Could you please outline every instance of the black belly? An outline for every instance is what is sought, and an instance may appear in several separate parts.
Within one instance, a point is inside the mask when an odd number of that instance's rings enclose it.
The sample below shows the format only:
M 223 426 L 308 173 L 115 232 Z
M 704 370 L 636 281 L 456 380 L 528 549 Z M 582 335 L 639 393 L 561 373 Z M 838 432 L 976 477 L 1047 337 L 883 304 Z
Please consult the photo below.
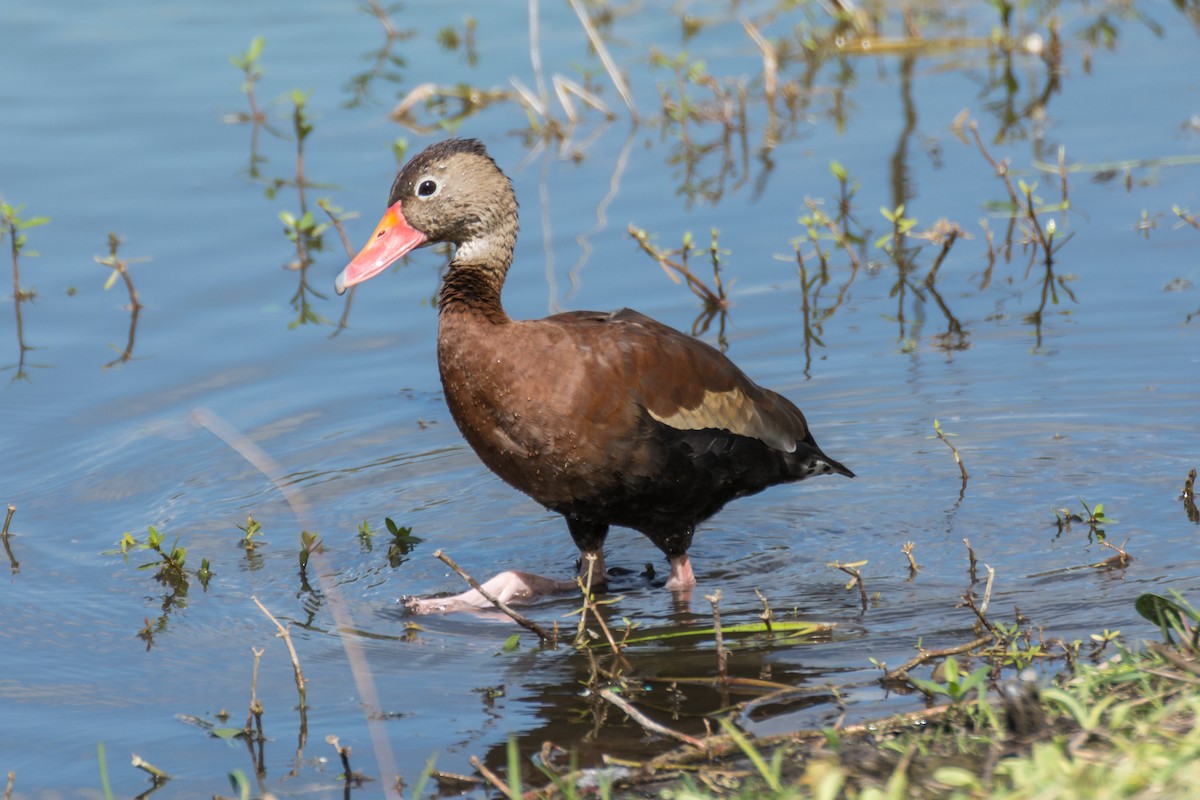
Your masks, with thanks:
M 627 527 L 643 533 L 670 556 L 686 550 L 695 525 L 717 513 L 730 500 L 757 493 L 771 486 L 829 471 L 819 450 L 800 441 L 792 454 L 775 450 L 759 440 L 715 429 L 681 430 L 650 420 L 642 446 L 662 448 L 662 467 L 651 474 L 622 474 L 603 491 L 550 507 L 557 512 L 599 524 Z

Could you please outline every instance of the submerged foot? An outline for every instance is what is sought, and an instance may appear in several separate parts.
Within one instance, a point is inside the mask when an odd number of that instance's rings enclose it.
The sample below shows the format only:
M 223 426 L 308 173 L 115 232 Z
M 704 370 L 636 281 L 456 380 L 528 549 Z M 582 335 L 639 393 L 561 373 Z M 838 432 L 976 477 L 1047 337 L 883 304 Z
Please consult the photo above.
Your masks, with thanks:
M 499 574 L 481 585 L 485 591 L 505 604 L 519 604 L 540 596 L 578 590 L 575 582 L 559 581 L 531 573 L 516 571 L 507 571 Z M 410 598 L 405 601 L 405 605 L 411 612 L 419 614 L 442 613 L 491 608 L 494 604 L 474 588 L 460 594 L 448 597 Z

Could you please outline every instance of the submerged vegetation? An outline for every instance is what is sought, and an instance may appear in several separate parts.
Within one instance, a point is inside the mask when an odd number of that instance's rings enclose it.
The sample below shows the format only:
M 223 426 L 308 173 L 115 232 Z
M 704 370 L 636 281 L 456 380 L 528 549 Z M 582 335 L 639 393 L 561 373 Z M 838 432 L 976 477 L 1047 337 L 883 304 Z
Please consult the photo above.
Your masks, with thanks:
M 643 757 L 605 756 L 602 764 L 580 767 L 568 750 L 547 741 L 539 758 L 526 759 L 516 739 L 508 739 L 505 771 L 496 771 L 472 755 L 479 778 L 440 771 L 432 757 L 415 783 L 412 798 L 431 780 L 445 792 L 465 785 L 493 789 L 508 797 L 573 798 L 599 790 L 601 796 L 849 798 L 871 800 L 896 797 L 1029 798 L 1045 795 L 1091 797 L 1103 786 L 1115 797 L 1188 797 L 1196 784 L 1200 737 L 1194 688 L 1200 677 L 1200 612 L 1179 594 L 1138 596 L 1135 611 L 1161 631 L 1162 642 L 1133 647 L 1116 631 L 1105 630 L 1085 640 L 1047 637 L 1045 626 L 1015 611 L 1010 622 L 990 610 L 997 570 L 980 575 L 975 549 L 965 539 L 967 587 L 958 606 L 970 617 L 969 640 L 937 648 L 915 643 L 916 655 L 895 668 L 871 658 L 883 691 L 924 696 L 923 709 L 850 722 L 843 693 L 855 684 L 798 685 L 735 674 L 730 656 L 817 644 L 834 633 L 835 624 L 807 621 L 775 608 L 759 590 L 761 610 L 751 622 L 721 616 L 721 590 L 708 595 L 713 625 L 661 629 L 618 615 L 619 597 L 596 597 L 589 577 L 577 579 L 582 601 L 573 638 L 554 625 L 541 624 L 489 597 L 498 609 L 539 639 L 541 649 L 587 666 L 578 710 L 597 729 L 639 727 L 656 745 Z M 148 649 L 166 629 L 168 611 L 185 608 L 189 576 L 186 548 L 151 526 L 145 541 L 126 533 L 112 555 L 147 550 L 156 557 L 142 565 L 167 589 L 162 616 L 139 632 Z M 224 709 L 213 719 L 182 712 L 179 717 L 214 738 L 245 740 L 260 793 L 267 794 L 265 752 L 274 740 L 265 733 L 264 720 L 273 719 L 256 691 L 263 648 L 254 647 L 249 709 L 244 727 L 227 726 Z M 751 730 L 772 711 L 797 702 L 827 703 L 841 709 L 835 725 L 756 736 Z M 299 700 L 296 763 L 302 763 L 308 735 L 308 685 L 290 630 L 309 623 L 281 622 L 256 597 L 252 600 L 275 627 L 289 654 Z M 712 653 L 711 665 L 702 676 L 663 675 L 638 665 L 686 642 Z M 342 773 L 334 779 L 348 790 L 381 779 L 351 768 L 351 749 L 334 734 L 325 737 L 341 761 Z M 423 542 L 409 529 L 386 519 L 391 567 Z M 846 588 L 859 590 L 864 613 L 870 606 L 860 562 L 830 564 L 852 577 Z M 261 526 L 250 516 L 237 543 L 250 555 L 261 545 Z M 321 554 L 318 538 L 304 532 L 300 559 L 302 586 L 309 556 Z M 171 780 L 169 773 L 135 756 L 133 766 L 149 773 L 155 788 Z M 1067 515 L 1077 522 L 1109 521 L 1101 504 L 1081 503 L 1086 515 Z M 1087 566 L 1097 570 L 1125 569 L 1132 559 L 1121 548 L 1118 557 Z M 433 554 L 487 596 L 478 583 L 440 550 Z M 253 785 L 241 770 L 230 774 L 230 782 L 245 797 Z M 357 533 L 367 553 L 378 535 L 365 520 Z M 213 573 L 206 559 L 194 574 L 206 587 Z M 511 635 L 499 655 L 515 653 L 521 646 L 519 634 Z M 918 571 L 911 541 L 903 549 L 913 578 Z M 408 623 L 408 640 L 420 639 L 424 628 Z M 385 790 L 401 797 L 400 779 Z M 1185 484 L 1185 497 L 1194 483 L 1194 469 Z M 370 667 L 352 657 L 356 672 Z
M 18 358 L 15 364 L 4 366 L 5 370 L 13 369 L 13 381 L 30 379 L 27 371 L 26 356 L 29 351 L 36 348 L 25 343 L 22 305 L 34 299 L 36 295 L 33 290 L 23 288 L 20 273 L 20 259 L 38 255 L 37 253 L 26 248 L 28 236 L 26 232 L 30 229 L 48 224 L 50 219 L 46 217 L 23 218 L 23 206 L 14 207 L 4 202 L 0 202 L 0 244 L 7 238 L 11 260 L 14 312 L 18 353 Z

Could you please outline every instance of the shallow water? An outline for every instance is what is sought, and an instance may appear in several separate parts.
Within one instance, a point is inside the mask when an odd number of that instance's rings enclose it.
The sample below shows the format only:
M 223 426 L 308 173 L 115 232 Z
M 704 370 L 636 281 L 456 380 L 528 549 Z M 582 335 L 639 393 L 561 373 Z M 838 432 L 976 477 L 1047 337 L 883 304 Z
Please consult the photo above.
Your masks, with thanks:
M 446 134 L 402 129 L 386 112 L 417 84 L 534 85 L 526 15 L 473 3 L 410 3 L 392 17 L 407 36 L 365 103 L 349 107 L 352 79 L 374 65 L 384 38 L 378 21 L 352 5 L 305 1 L 280 8 L 118 2 L 27 4 L 8 10 L 0 56 L 0 198 L 50 222 L 30 231 L 19 282 L 37 297 L 21 304 L 22 363 L 10 289 L 0 296 L 0 500 L 16 505 L 9 545 L 18 563 L 0 593 L 0 772 L 16 770 L 16 796 L 94 796 L 100 784 L 95 745 L 102 741 L 117 796 L 149 788 L 126 758 L 133 751 L 174 776 L 155 797 L 227 793 L 227 772 L 255 768 L 244 746 L 209 737 L 179 715 L 243 724 L 254 648 L 265 648 L 256 689 L 267 711 L 261 792 L 330 796 L 343 791 L 329 733 L 353 747 L 352 766 L 378 779 L 381 769 L 330 604 L 340 597 L 377 689 L 384 749 L 410 786 L 433 752 L 439 769 L 469 774 L 472 754 L 499 768 L 510 733 L 528 756 L 549 739 L 593 764 L 601 752 L 633 756 L 668 747 L 587 694 L 588 658 L 568 647 L 544 650 L 527 633 L 507 652 L 514 625 L 490 615 L 407 618 L 398 597 L 460 590 L 460 580 L 430 554 L 440 547 L 476 576 L 511 567 L 566 578 L 576 553 L 561 521 L 493 478 L 462 441 L 441 399 L 434 350 L 438 253 L 425 250 L 356 293 L 346 329 L 294 322 L 295 254 L 277 214 L 300 208 L 294 186 L 264 194 L 269 179 L 295 176 L 290 91 L 304 89 L 314 130 L 304 143 L 309 207 L 321 196 L 361 215 L 346 224 L 355 244 L 373 229 L 396 167 L 391 142 L 403 136 L 410 154 Z M 725 622 L 754 621 L 761 589 L 778 615 L 837 624 L 834 633 L 808 642 L 752 641 L 731 658 L 733 674 L 843 692 L 757 710 L 741 721 L 762 734 L 921 707 L 921 699 L 882 691 L 871 659 L 898 666 L 915 650 L 969 642 L 974 615 L 957 605 L 968 584 L 964 537 L 996 574 L 991 613 L 1011 622 L 1014 605 L 1049 638 L 1082 639 L 1107 627 L 1135 641 L 1156 634 L 1132 609 L 1139 592 L 1200 587 L 1200 556 L 1178 492 L 1200 452 L 1200 232 L 1172 213 L 1172 205 L 1200 212 L 1196 9 L 1148 2 L 1139 19 L 1104 8 L 1061 8 L 1061 60 L 1015 55 L 1007 91 L 1002 58 L 964 39 L 988 36 L 995 21 L 971 4 L 947 7 L 949 21 L 920 20 L 930 38 L 958 37 L 958 46 L 919 54 L 783 62 L 779 81 L 805 85 L 768 149 L 759 53 L 722 3 L 689 8 L 707 27 L 685 42 L 678 18 L 659 6 L 616 17 L 605 35 L 647 121 L 633 128 L 569 6 L 545 3 L 539 13 L 542 69 L 576 78 L 579 63 L 619 118 L 586 114 L 564 143 L 538 144 L 516 102 L 500 102 L 462 122 L 456 133 L 484 139 L 522 201 L 522 235 L 504 300 L 513 317 L 629 305 L 686 331 L 701 309 L 629 239 L 631 222 L 672 248 L 689 229 L 703 248 L 718 227 L 731 303 L 722 344 L 748 374 L 799 402 L 823 447 L 860 476 L 779 487 L 731 505 L 698 533 L 692 556 L 700 584 L 687 606 L 638 574 L 661 556 L 636 533 L 613 531 L 608 560 L 628 571 L 614 583 L 612 613 L 650 631 L 711 624 L 706 594 L 720 589 Z M 1059 225 L 1055 275 L 1070 278 L 1036 324 L 1045 267 L 1019 246 L 989 267 L 983 217 L 1001 245 L 1007 220 L 986 210 L 1007 193 L 981 155 L 950 129 L 967 108 L 988 147 L 1048 204 L 1061 200 L 1057 175 L 1035 170 L 1065 146 L 1071 208 L 1040 216 Z M 638 703 L 678 729 L 703 733 L 702 715 L 746 698 L 683 684 L 676 721 L 663 678 L 712 677 L 714 646 L 705 638 L 634 646 L 628 657 L 650 690 Z M 746 81 L 746 140 L 709 122 L 660 128 L 659 90 L 677 92 L 673 73 L 648 65 L 651 48 L 703 58 L 708 74 Z M 809 197 L 836 209 L 835 159 L 852 175 L 861 267 L 829 243 L 828 284 L 804 300 L 792 247 Z M 895 263 L 872 243 L 889 229 L 878 209 L 903 204 L 921 232 L 944 216 L 966 230 L 938 271 L 935 299 L 922 282 L 939 248 L 926 243 L 900 297 Z M 259 99 L 274 130 L 259 132 L 260 180 L 249 175 L 251 126 L 227 120 L 248 107 L 229 56 L 264 36 Z M 187 548 L 187 597 L 155 582 L 148 551 L 109 555 L 125 531 L 144 541 L 151 524 Z M 1060 535 L 1052 511 L 1082 499 L 1117 519 L 1106 531 L 1136 559 L 1119 572 L 1085 567 L 1111 555 L 1079 522 Z M 346 258 L 332 231 L 307 272 L 314 312 L 336 324 L 344 307 L 330 287 Z M 141 301 L 131 359 L 105 368 L 124 351 L 131 320 L 122 283 L 104 291 L 107 232 L 119 233 Z M 262 448 L 302 504 L 302 521 L 262 469 L 195 421 L 198 408 Z M 302 727 L 288 655 L 252 595 L 291 627 L 311 704 Z M 478 64 L 437 44 L 437 32 L 474 17 Z M 389 560 L 386 531 L 362 544 L 359 523 L 381 532 L 387 516 L 423 540 Z M 533 619 L 572 628 L 574 600 L 556 597 L 527 609 Z M 325 549 L 303 580 L 296 568 L 300 528 L 319 532 Z M 863 561 L 869 608 L 829 563 Z M 809 29 L 801 11 L 761 23 L 773 41 Z M 1119 33 L 1111 49 L 1090 44 L 1084 34 L 1104 13 Z M 249 555 L 239 544 L 248 513 L 262 524 L 263 545 Z M 964 456 L 968 483 L 931 427 L 936 417 Z M 912 581 L 900 545 L 911 540 L 922 569 Z M 193 573 L 204 558 L 215 573 L 205 589 Z M 704 145 L 695 180 L 685 164 Z M 718 320 L 702 337 L 718 345 Z

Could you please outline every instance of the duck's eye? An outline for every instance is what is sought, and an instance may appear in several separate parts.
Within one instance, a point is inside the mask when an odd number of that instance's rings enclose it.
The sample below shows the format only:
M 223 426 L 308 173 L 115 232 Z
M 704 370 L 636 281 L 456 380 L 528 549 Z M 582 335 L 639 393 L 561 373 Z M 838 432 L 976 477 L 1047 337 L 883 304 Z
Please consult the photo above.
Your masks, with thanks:
M 421 197 L 429 197 L 436 193 L 438 186 L 433 180 L 425 180 L 420 183 L 417 193 Z

